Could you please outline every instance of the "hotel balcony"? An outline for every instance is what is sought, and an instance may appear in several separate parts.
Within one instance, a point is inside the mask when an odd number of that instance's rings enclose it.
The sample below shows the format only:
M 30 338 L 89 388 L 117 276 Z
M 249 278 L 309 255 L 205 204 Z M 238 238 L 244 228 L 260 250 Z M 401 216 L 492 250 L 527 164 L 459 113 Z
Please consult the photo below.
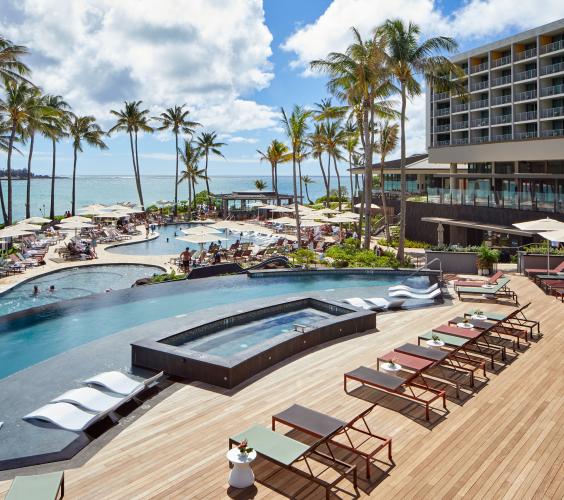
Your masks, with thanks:
M 493 79 L 492 83 L 492 87 L 495 87 L 510 84 L 512 80 L 512 79 L 511 75 L 505 75 L 507 76 L 498 77 Z
M 460 122 L 456 122 L 452 124 L 452 130 L 468 129 L 468 121 L 462 121 Z
M 471 120 L 471 127 L 473 128 L 486 127 L 489 125 L 489 119 L 487 118 L 479 118 L 481 119 L 477 119 Z
M 442 108 L 444 109 L 439 109 L 435 110 L 434 115 L 437 116 L 445 116 L 450 114 L 450 108 Z
M 499 142 L 510 141 L 513 139 L 512 134 L 502 134 L 498 135 L 493 135 L 491 139 L 492 142 Z
M 532 120 L 536 120 L 537 116 L 537 111 L 526 111 L 528 112 L 524 112 L 516 113 L 515 118 L 515 122 L 527 121 Z
M 447 125 L 438 125 L 433 128 L 433 132 L 436 133 L 446 132 L 450 131 L 450 125 L 446 124 Z
M 480 72 L 487 71 L 489 68 L 489 66 L 487 62 L 483 62 L 485 63 L 478 64 L 471 67 L 471 74 L 479 73 Z
M 564 136 L 564 129 L 553 129 L 551 130 L 545 130 L 541 131 L 541 137 L 555 137 Z
M 473 110 L 477 109 L 484 108 L 488 107 L 489 102 L 488 99 L 483 99 L 483 100 L 471 102 L 470 108 Z
M 542 68 L 541 69 L 541 75 L 546 76 L 546 75 L 550 75 L 555 73 L 559 73 L 564 71 L 564 63 L 560 62 L 561 63 L 557 63 L 546 66 Z
M 495 68 L 506 65 L 511 63 L 511 57 L 512 56 L 509 55 L 493 60 L 491 66 L 493 68 Z
M 433 102 L 444 100 L 448 100 L 450 97 L 449 92 L 443 92 L 441 93 L 433 94 Z
M 537 77 L 537 71 L 536 69 L 533 69 L 529 70 L 516 73 L 514 81 L 517 82 L 525 80 L 532 79 Z
M 526 91 L 515 94 L 514 99 L 515 102 L 523 101 L 527 100 L 536 99 L 537 95 L 537 91 L 535 90 L 528 90 L 530 91 Z
M 536 57 L 537 53 L 537 49 L 536 48 L 532 48 L 515 54 L 514 61 L 516 62 L 521 61 L 535 57 Z
M 556 96 L 554 95 L 564 94 L 564 84 L 560 84 L 560 85 L 551 86 L 549 87 L 545 87 L 541 89 L 541 97 Z
M 455 113 L 464 112 L 468 110 L 468 103 L 459 103 L 453 105 L 453 111 L 451 112 Z
M 506 115 L 501 115 L 492 117 L 491 121 L 492 125 L 508 124 L 512 122 L 512 116 L 513 115 L 510 114 Z
M 492 106 L 497 106 L 504 105 L 512 102 L 512 98 L 510 94 L 509 95 L 505 95 L 493 97 L 492 100 Z
M 541 119 L 546 118 L 552 118 L 557 117 L 564 116 L 564 106 L 559 106 L 561 107 L 555 107 L 541 110 L 541 116 L 540 114 Z
M 540 54 L 545 54 L 557 51 L 562 50 L 564 49 L 564 40 L 562 40 L 541 46 Z
M 473 145 L 474 144 L 481 144 L 490 142 L 489 136 L 480 136 L 476 137 L 473 137 L 471 141 Z
M 449 146 L 450 145 L 450 141 L 448 140 L 440 140 L 435 142 L 435 145 L 439 147 Z
M 524 132 L 517 132 L 515 135 L 515 139 L 519 140 L 523 140 L 527 139 L 536 138 L 538 137 L 537 131 L 528 131 Z
M 468 138 L 456 138 L 454 139 L 453 140 L 453 145 L 464 145 L 469 144 L 469 142 Z
M 477 91 L 485 89 L 489 87 L 489 82 L 487 81 L 482 81 L 484 82 L 479 82 L 471 84 L 470 89 L 471 87 L 471 92 Z

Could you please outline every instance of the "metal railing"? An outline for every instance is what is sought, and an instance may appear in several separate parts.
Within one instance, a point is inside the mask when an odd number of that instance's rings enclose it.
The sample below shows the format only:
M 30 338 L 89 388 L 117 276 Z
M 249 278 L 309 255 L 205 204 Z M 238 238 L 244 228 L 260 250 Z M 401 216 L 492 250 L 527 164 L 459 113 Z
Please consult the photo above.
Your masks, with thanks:
M 429 271 L 436 271 L 436 269 L 430 269 L 428 266 L 433 263 L 438 261 L 439 265 L 439 275 L 441 283 L 443 280 L 442 261 L 438 258 L 433 258 L 431 261 L 427 262 L 422 266 L 418 268 L 413 272 L 408 275 L 402 282 L 403 283 L 407 282 L 408 279 L 416 275 L 422 271 L 424 270 Z
M 489 136 L 480 136 L 472 138 L 471 142 L 474 144 L 481 144 L 486 143 L 490 141 Z
M 564 129 L 555 129 L 551 130 L 547 130 L 541 131 L 541 136 L 544 137 L 551 137 L 564 136 Z
M 488 126 L 489 124 L 489 119 L 487 118 L 478 118 L 480 119 L 475 119 L 471 121 L 471 126 L 474 127 L 481 127 Z
M 529 131 L 527 132 L 520 132 L 516 134 L 516 139 L 522 140 L 523 139 L 537 138 L 538 136 L 537 131 Z
M 456 145 L 462 145 L 469 144 L 469 142 L 468 138 L 456 138 L 453 140 L 453 144 Z
M 514 58 L 515 62 L 534 57 L 537 55 L 537 50 L 536 48 L 532 48 L 518 53 L 516 53 Z
M 555 42 L 541 46 L 541 54 L 543 54 L 551 52 L 558 50 L 564 49 L 564 40 L 560 40 L 560 41 Z
M 547 87 L 545 87 L 541 89 L 541 96 L 545 97 L 554 95 L 563 94 L 564 92 L 564 84 L 560 84 L 558 85 Z
M 564 116 L 564 106 L 559 106 L 561 107 L 555 107 L 541 110 L 541 118 L 550 118 L 555 117 Z
M 435 110 L 435 116 L 444 116 L 450 114 L 450 108 L 442 108 L 444 109 L 439 109 Z
M 459 103 L 453 105 L 453 111 L 454 113 L 458 112 L 467 111 L 468 109 L 468 103 Z
M 521 112 L 516 114 L 516 117 L 515 122 L 519 121 L 534 120 L 537 118 L 537 111 L 529 111 L 527 112 Z
M 530 91 L 526 91 L 515 94 L 514 101 L 516 102 L 526 100 L 535 99 L 537 96 L 537 91 L 535 90 L 528 90 Z
M 483 100 L 471 102 L 471 109 L 478 109 L 480 108 L 487 107 L 489 102 L 488 99 L 483 99 Z
M 488 68 L 488 62 L 485 62 L 480 64 L 472 66 L 471 69 L 471 73 L 475 73 L 487 70 Z
M 446 146 L 450 145 L 450 141 L 448 140 L 442 140 L 440 141 L 436 141 L 435 144 L 439 146 Z
M 491 141 L 493 142 L 497 142 L 510 141 L 513 139 L 512 134 L 502 134 L 500 135 L 496 135 L 492 136 Z
M 452 130 L 456 130 L 469 128 L 468 127 L 468 121 L 464 121 L 460 122 L 456 122 L 452 124 Z
M 492 117 L 491 121 L 492 125 L 501 124 L 511 123 L 512 119 L 512 114 L 507 114 L 509 115 L 500 115 Z
M 511 75 L 507 75 L 495 78 L 494 77 L 493 83 L 493 87 L 511 83 Z
M 482 82 L 473 83 L 471 86 L 471 91 L 474 91 L 481 90 L 489 87 L 489 82 L 487 81 L 480 81 Z
M 564 71 L 564 63 L 560 62 L 558 63 L 552 64 L 541 68 L 541 73 L 542 75 L 546 75 Z
M 537 75 L 537 70 L 535 69 L 530 70 L 523 71 L 515 74 L 515 81 L 516 82 L 528 79 L 535 78 Z
M 443 92 L 441 93 L 433 94 L 433 101 L 435 101 L 447 99 L 449 98 L 449 92 Z
M 512 97 L 511 99 L 511 94 L 507 95 L 497 96 L 493 98 L 493 105 L 501 105 L 511 103 Z
M 511 57 L 512 56 L 509 55 L 496 59 L 492 61 L 492 68 L 494 68 L 505 65 L 511 63 Z
M 433 130 L 435 133 L 444 132 L 450 131 L 450 125 L 438 125 L 433 128 Z

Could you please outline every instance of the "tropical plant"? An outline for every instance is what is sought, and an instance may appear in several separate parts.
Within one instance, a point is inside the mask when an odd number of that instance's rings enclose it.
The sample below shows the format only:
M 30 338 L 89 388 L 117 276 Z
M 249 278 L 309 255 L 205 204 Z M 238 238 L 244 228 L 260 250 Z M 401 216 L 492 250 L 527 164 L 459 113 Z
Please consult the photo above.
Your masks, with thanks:
M 345 130 L 342 128 L 340 120 L 326 122 L 324 129 L 324 133 L 323 140 L 325 144 L 325 148 L 329 156 L 329 159 L 333 159 L 333 165 L 337 180 L 337 192 L 339 195 L 339 202 L 338 209 L 342 210 L 341 196 L 340 195 L 343 191 L 341 187 L 341 182 L 340 175 L 337 164 L 337 160 L 343 160 L 341 149 L 346 143 L 346 139 L 347 139 Z M 330 162 L 329 164 L 329 170 L 330 168 Z
M 110 134 L 117 131 L 129 133 L 130 145 L 136 186 L 141 207 L 144 207 L 138 152 L 138 131 L 153 133 L 153 128 L 149 126 L 147 116 L 150 111 L 139 109 L 143 101 L 124 101 L 124 108 L 118 111 L 114 110 L 110 110 L 111 114 L 117 117 L 116 124 L 107 132 Z
M 485 245 L 479 247 L 477 255 L 477 262 L 479 269 L 487 269 L 491 271 L 493 264 L 499 262 L 500 254 L 499 250 L 493 249 Z
M 311 264 L 314 264 L 316 260 L 316 254 L 314 250 L 306 249 L 302 248 L 290 254 L 289 256 L 292 260 L 293 263 L 298 265 L 303 266 L 307 269 L 309 269 Z
M 208 161 L 210 153 L 224 158 L 224 156 L 220 150 L 221 147 L 226 146 L 227 143 L 217 142 L 217 136 L 216 132 L 212 131 L 213 132 L 203 132 L 197 137 L 196 142 L 197 146 L 202 152 L 205 158 L 205 168 L 204 166 L 205 175 L 206 189 L 209 197 L 210 191 L 209 186 L 208 165 Z
M 71 214 L 75 216 L 76 204 L 76 178 L 77 160 L 78 152 L 83 152 L 83 143 L 101 149 L 107 149 L 107 145 L 102 141 L 105 134 L 97 123 L 94 116 L 80 116 L 70 113 L 68 124 L 68 134 L 72 140 L 73 150 L 73 164 Z
M 352 210 L 354 203 L 354 196 L 353 175 L 352 173 L 353 165 L 356 165 L 357 155 L 356 149 L 358 145 L 358 129 L 351 123 L 353 122 L 348 122 L 345 128 L 345 139 L 344 148 L 347 153 L 348 157 L 349 172 L 350 190 L 350 205 Z
M 306 194 L 309 204 L 311 204 L 313 203 L 309 195 L 308 189 L 308 185 L 315 183 L 315 182 L 310 176 L 306 175 L 305 175 L 303 176 L 302 177 L 302 181 L 305 187 Z
M 457 44 L 453 39 L 446 37 L 433 37 L 423 41 L 419 41 L 420 27 L 410 22 L 406 25 L 401 19 L 387 21 L 375 31 L 376 36 L 382 43 L 385 48 L 385 65 L 392 76 L 400 93 L 401 99 L 400 125 L 401 177 L 401 192 L 400 211 L 401 215 L 399 243 L 397 255 L 400 261 L 404 260 L 405 229 L 407 216 L 406 211 L 406 139 L 405 128 L 407 99 L 421 94 L 422 89 L 417 77 L 422 77 L 426 82 L 429 88 L 433 88 L 435 92 L 453 91 L 461 95 L 466 93 L 462 82 L 450 79 L 450 74 L 460 75 L 461 69 L 442 55 L 434 55 L 438 52 L 445 51 L 451 52 L 456 49 Z
M 257 150 L 260 156 L 260 161 L 269 161 L 271 168 L 272 184 L 276 197 L 278 206 L 280 203 L 278 187 L 278 172 L 277 168 L 279 163 L 283 162 L 288 152 L 287 146 L 278 140 L 274 139 L 268 147 L 265 154 L 261 150 Z
M 258 179 L 254 181 L 255 188 L 260 191 L 263 191 L 265 188 L 266 190 L 267 185 L 265 181 L 260 179 Z
M 179 156 L 180 160 L 184 166 L 184 170 L 182 171 L 178 182 L 187 181 L 188 187 L 188 203 L 189 207 L 192 207 L 193 196 L 196 192 L 196 185 L 199 180 L 206 180 L 205 169 L 198 169 L 199 161 L 203 155 L 201 150 L 192 143 L 190 141 L 184 140 L 183 148 L 179 150 Z
M 324 167 L 322 158 L 325 151 L 325 145 L 324 138 L 325 132 L 323 123 L 315 123 L 313 133 L 309 137 L 309 143 L 308 143 L 312 157 L 318 159 L 319 164 L 323 179 L 326 192 L 325 200 L 329 200 L 330 184 L 330 164 L 327 174 Z M 328 202 L 326 202 L 326 207 L 328 207 Z
M 283 108 L 281 108 L 282 118 L 282 123 L 291 145 L 291 149 L 293 172 L 294 213 L 296 222 L 296 229 L 298 248 L 301 249 L 301 235 L 297 183 L 297 173 L 296 166 L 298 159 L 302 153 L 306 139 L 306 135 L 308 127 L 308 120 L 311 115 L 311 112 L 298 105 L 295 105 L 290 116 L 287 115 Z
M 30 73 L 29 68 L 19 59 L 28 54 L 27 48 L 23 46 L 13 44 L 11 41 L 0 35 L 0 77 L 5 83 L 10 82 L 14 83 L 19 82 L 24 82 L 31 83 L 24 77 Z
M 389 219 L 387 211 L 387 207 L 385 191 L 384 172 L 384 165 L 387 155 L 391 153 L 397 146 L 398 138 L 398 124 L 390 124 L 388 120 L 380 122 L 378 126 L 378 138 L 375 147 L 376 151 L 380 154 L 380 185 L 382 205 L 384 215 L 386 239 L 388 243 L 391 242 L 389 226 Z
M 177 215 L 178 211 L 178 189 L 179 167 L 178 139 L 179 133 L 193 135 L 195 126 L 196 127 L 201 125 L 196 122 L 188 120 L 189 110 L 183 108 L 187 105 L 183 104 L 182 106 L 176 106 L 168 108 L 157 117 L 152 118 L 161 123 L 157 130 L 170 130 L 174 133 L 175 139 L 175 151 L 176 155 L 175 174 L 174 199 L 174 215 Z

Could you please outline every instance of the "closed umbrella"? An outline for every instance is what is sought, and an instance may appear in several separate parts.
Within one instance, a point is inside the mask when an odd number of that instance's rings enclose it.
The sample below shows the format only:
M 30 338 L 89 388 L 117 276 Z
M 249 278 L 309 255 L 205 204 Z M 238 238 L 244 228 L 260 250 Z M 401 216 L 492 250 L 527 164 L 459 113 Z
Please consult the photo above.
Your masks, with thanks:
M 564 223 L 557 220 L 548 217 L 536 220 L 512 224 L 516 227 L 521 230 L 539 234 L 546 232 L 564 230 Z M 550 240 L 549 242 L 547 252 L 547 273 L 549 273 L 550 267 Z

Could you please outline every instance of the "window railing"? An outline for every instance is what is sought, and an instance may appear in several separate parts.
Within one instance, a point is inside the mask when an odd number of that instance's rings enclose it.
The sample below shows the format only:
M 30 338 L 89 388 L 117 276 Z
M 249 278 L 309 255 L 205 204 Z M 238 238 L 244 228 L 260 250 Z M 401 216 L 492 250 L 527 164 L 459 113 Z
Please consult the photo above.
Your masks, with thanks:
M 471 86 L 471 91 L 475 91 L 484 89 L 488 87 L 489 86 L 489 82 L 487 81 L 483 81 L 481 82 L 473 83 Z
M 530 69 L 532 70 L 528 70 L 520 72 L 515 75 L 515 80 L 516 82 L 528 79 L 535 78 L 537 75 L 537 70 L 535 69 Z
M 464 129 L 468 128 L 468 121 L 464 121 L 460 122 L 456 122 L 452 124 L 452 129 L 455 130 Z
M 560 41 L 555 42 L 541 46 L 541 54 L 543 54 L 551 52 L 558 50 L 564 49 L 564 40 L 560 40 Z
M 520 121 L 533 120 L 537 118 L 537 112 L 535 111 L 530 111 L 526 112 L 521 112 L 516 114 L 516 120 L 514 121 Z
M 564 129 L 555 129 L 551 130 L 547 130 L 541 131 L 541 136 L 544 137 L 549 137 L 564 136 Z
M 453 140 L 453 144 L 456 145 L 464 145 L 469 143 L 468 138 L 456 138 Z
M 511 83 L 511 75 L 506 75 L 504 76 L 495 78 L 493 81 L 493 85 L 491 86 L 498 86 Z
M 449 93 L 447 92 L 443 92 L 441 93 L 433 94 L 433 101 L 435 101 L 447 99 L 449 98 Z
M 517 62 L 522 60 L 531 58 L 536 56 L 537 54 L 537 50 L 536 48 L 532 48 L 530 49 L 516 53 L 515 56 L 514 60 Z
M 534 99 L 537 97 L 537 91 L 535 90 L 528 90 L 530 91 L 520 92 L 522 93 L 517 93 L 514 98 L 515 102 L 520 101 Z
M 489 137 L 487 136 L 480 136 L 472 138 L 472 143 L 475 144 L 480 144 L 489 142 Z
M 508 95 L 497 96 L 493 98 L 493 105 L 501 105 L 505 104 L 510 103 L 512 99 L 510 94 Z
M 564 106 L 559 106 L 561 107 L 555 107 L 541 110 L 541 118 L 550 118 L 555 117 L 564 116 Z
M 491 137 L 492 142 L 496 142 L 511 141 L 513 137 L 512 138 L 512 134 L 501 134 L 499 135 L 495 135 Z
M 512 119 L 512 114 L 507 114 L 509 115 L 500 115 L 492 117 L 491 122 L 492 120 L 492 125 L 502 124 L 511 123 Z
M 471 102 L 471 109 L 476 109 L 483 108 L 488 106 L 488 99 L 483 99 L 483 100 Z
M 492 68 L 494 68 L 508 64 L 511 62 L 511 56 L 509 55 L 493 60 L 492 63 Z
M 537 131 L 529 131 L 525 132 L 518 132 L 516 135 L 516 139 L 520 140 L 533 138 L 537 138 L 538 134 L 537 135 Z
M 472 66 L 471 69 L 471 73 L 475 73 L 487 70 L 488 68 L 488 62 L 485 62 L 480 64 Z
M 444 132 L 450 131 L 450 125 L 446 124 L 447 125 L 438 125 L 434 127 L 434 131 L 435 133 Z
M 488 126 L 489 124 L 489 119 L 487 118 L 481 118 L 479 119 L 475 119 L 471 121 L 471 126 L 475 128 L 475 127 L 479 127 Z
M 435 116 L 444 116 L 450 114 L 450 108 L 446 107 L 448 108 L 444 108 L 435 110 Z
M 450 141 L 448 140 L 442 140 L 438 141 L 435 141 L 435 144 L 438 146 L 446 146 L 450 145 Z
M 564 84 L 561 84 L 553 86 L 547 87 L 541 89 L 541 94 L 543 97 L 561 94 L 564 93 Z
M 542 75 L 546 75 L 564 71 L 564 63 L 560 62 L 558 63 L 552 64 L 541 68 L 541 73 Z
M 453 111 L 454 113 L 458 112 L 467 111 L 468 109 L 468 103 L 460 103 L 458 104 L 454 104 L 453 107 Z

